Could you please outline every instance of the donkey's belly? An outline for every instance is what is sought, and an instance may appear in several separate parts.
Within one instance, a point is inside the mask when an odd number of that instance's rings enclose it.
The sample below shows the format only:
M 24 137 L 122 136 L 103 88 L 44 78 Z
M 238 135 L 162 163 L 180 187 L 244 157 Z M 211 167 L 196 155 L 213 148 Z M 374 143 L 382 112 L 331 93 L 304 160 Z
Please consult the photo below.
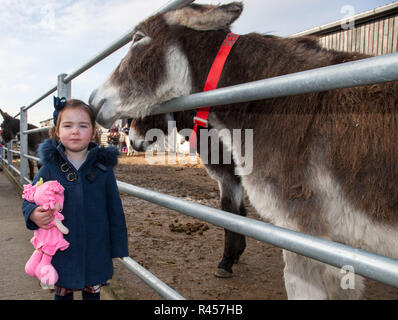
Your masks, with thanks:
M 272 185 L 264 183 L 255 183 L 253 180 L 246 176 L 242 176 L 242 185 L 246 192 L 250 202 L 262 218 L 270 222 L 279 226 L 288 228 L 296 230 L 297 226 L 296 222 L 288 218 L 288 213 L 283 204 L 276 196 L 272 189 Z
M 366 213 L 355 207 L 343 194 L 341 187 L 326 169 L 319 166 L 312 169 L 312 182 L 315 191 L 321 195 L 322 203 L 322 208 L 321 212 L 324 216 L 329 228 L 329 232 L 331 240 L 344 243 L 348 245 L 396 258 L 398 257 L 398 239 L 397 226 L 390 225 L 372 221 Z
M 259 182 L 255 179 L 249 176 L 242 176 L 242 184 L 248 196 L 251 203 L 262 218 L 278 226 L 289 229 L 314 235 L 351 246 L 394 258 L 398 258 L 398 239 L 397 226 L 382 224 L 371 221 L 365 213 L 355 208 L 343 195 L 340 187 L 326 171 L 319 168 L 310 171 L 314 174 L 311 177 L 313 189 L 318 196 L 321 202 L 321 208 L 319 212 L 310 212 L 310 214 L 322 216 L 322 221 L 325 225 L 323 233 L 319 234 L 310 229 L 304 229 L 299 217 L 295 216 L 286 209 L 288 206 L 280 200 L 272 189 L 273 187 L 265 182 Z M 254 169 L 252 174 L 257 174 Z

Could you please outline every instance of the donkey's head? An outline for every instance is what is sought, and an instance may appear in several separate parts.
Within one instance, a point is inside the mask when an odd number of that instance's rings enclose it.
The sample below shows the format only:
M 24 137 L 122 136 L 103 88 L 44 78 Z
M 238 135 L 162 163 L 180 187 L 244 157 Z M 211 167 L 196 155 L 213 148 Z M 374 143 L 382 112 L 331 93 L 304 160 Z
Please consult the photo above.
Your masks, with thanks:
M 105 127 L 110 127 L 117 118 L 142 118 L 150 114 L 152 108 L 167 100 L 203 90 L 205 79 L 219 47 L 229 30 L 231 23 L 239 17 L 243 8 L 242 3 L 236 2 L 219 6 L 201 5 L 192 5 L 176 10 L 156 15 L 139 24 L 135 29 L 132 36 L 132 43 L 129 51 L 106 82 L 93 92 L 90 97 L 90 104 L 96 113 L 97 121 Z
M 7 113 L 3 111 L 0 108 L 0 113 L 3 118 L 3 121 L 1 125 L 1 132 L 4 143 L 7 143 L 14 139 L 17 133 L 20 129 L 20 122 L 19 120 L 12 117 Z

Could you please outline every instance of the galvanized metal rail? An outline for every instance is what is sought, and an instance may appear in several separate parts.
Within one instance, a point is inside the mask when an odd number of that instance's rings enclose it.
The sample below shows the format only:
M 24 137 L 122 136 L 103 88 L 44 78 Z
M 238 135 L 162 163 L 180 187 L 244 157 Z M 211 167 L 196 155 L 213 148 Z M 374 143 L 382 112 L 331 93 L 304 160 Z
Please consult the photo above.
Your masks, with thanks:
M 151 273 L 139 264 L 129 257 L 126 257 L 122 259 L 117 259 L 126 267 L 141 279 L 149 286 L 157 292 L 166 299 L 173 300 L 185 300 L 185 298 L 161 281 Z
M 379 281 L 388 284 L 398 287 L 398 260 L 393 259 L 331 241 L 279 227 L 263 222 L 184 200 L 157 192 L 118 181 L 119 190 L 139 198 L 208 222 L 227 229 L 273 245 L 311 258 L 340 268 L 347 265 L 353 266 L 356 273 Z
M 398 80 L 398 53 L 394 53 L 386 55 L 359 60 L 326 67 L 309 70 L 247 83 L 194 94 L 173 99 L 158 106 L 151 110 L 151 115 L 169 112 L 175 112 L 193 109 L 204 106 L 209 106 L 216 107 L 221 105 L 286 96 L 344 88 Z

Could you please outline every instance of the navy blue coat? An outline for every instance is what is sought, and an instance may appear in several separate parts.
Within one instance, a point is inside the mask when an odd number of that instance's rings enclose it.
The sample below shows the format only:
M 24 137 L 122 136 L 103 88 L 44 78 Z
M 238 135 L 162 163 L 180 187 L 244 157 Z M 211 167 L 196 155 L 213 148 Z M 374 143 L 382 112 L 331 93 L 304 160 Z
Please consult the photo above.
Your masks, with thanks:
M 90 143 L 87 159 L 77 171 L 67 159 L 61 143 L 48 139 L 38 146 L 39 155 L 43 165 L 35 177 L 33 183 L 34 184 L 42 177 L 44 181 L 56 180 L 65 188 L 64 195 L 64 206 L 62 213 L 65 218 L 63 223 L 69 230 L 69 234 L 63 236 L 71 245 L 64 251 L 57 251 L 51 262 L 60 276 L 56 286 L 75 289 L 81 289 L 85 287 L 102 283 L 111 278 L 113 274 L 112 258 L 128 256 L 128 250 L 127 231 L 124 213 L 113 169 L 117 163 L 118 151 L 114 148 L 107 148 L 99 147 L 94 143 Z M 28 218 L 37 205 L 33 203 L 23 200 L 22 209 L 27 228 L 34 231 L 38 226 Z M 66 172 L 62 172 L 61 166 L 66 163 L 62 168 Z

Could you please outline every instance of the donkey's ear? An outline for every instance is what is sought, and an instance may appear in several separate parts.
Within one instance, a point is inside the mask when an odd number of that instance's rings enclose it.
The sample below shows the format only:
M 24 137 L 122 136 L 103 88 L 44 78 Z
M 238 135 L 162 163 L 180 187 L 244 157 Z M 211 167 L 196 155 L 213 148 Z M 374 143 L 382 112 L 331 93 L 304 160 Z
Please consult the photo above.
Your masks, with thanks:
M 0 109 L 0 112 L 2 116 L 4 119 L 10 116 L 5 112 Z
M 240 15 L 243 9 L 243 2 L 233 2 L 228 4 L 219 6 L 209 5 L 190 5 L 177 10 L 168 12 L 164 14 L 164 18 L 169 25 L 179 25 L 200 31 L 217 30 L 228 28 Z

